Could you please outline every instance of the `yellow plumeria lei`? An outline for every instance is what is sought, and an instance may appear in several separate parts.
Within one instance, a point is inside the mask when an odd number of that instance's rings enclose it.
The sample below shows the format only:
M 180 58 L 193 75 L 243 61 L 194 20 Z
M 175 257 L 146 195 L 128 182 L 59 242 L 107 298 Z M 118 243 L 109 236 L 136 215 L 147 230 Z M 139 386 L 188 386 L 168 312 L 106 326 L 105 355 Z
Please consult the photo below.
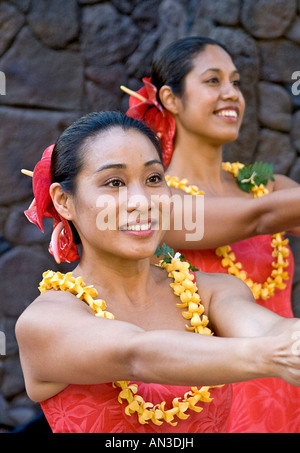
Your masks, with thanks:
M 122 404 L 123 400 L 128 402 L 125 408 L 125 413 L 130 416 L 136 412 L 139 423 L 145 424 L 151 421 L 156 425 L 161 425 L 164 421 L 176 427 L 177 422 L 173 421 L 176 417 L 180 419 L 187 419 L 190 415 L 186 413 L 188 409 L 197 412 L 201 412 L 203 408 L 196 405 L 200 402 L 208 403 L 212 401 L 210 394 L 209 389 L 214 387 L 202 386 L 201 388 L 193 387 L 181 397 L 174 398 L 172 402 L 172 408 L 165 410 L 165 401 L 155 405 L 149 402 L 145 402 L 142 396 L 138 395 L 138 385 L 129 383 L 131 381 L 118 381 L 111 384 L 115 387 L 121 388 L 118 397 L 118 401 Z M 212 331 L 207 326 L 209 321 L 206 315 L 203 314 L 204 308 L 201 302 L 196 284 L 193 282 L 194 276 L 189 272 L 190 264 L 180 260 L 178 254 L 175 254 L 170 263 L 166 263 L 162 260 L 159 265 L 167 270 L 169 278 L 174 279 L 174 283 L 169 284 L 173 289 L 175 294 L 180 297 L 181 303 L 177 304 L 178 307 L 186 309 L 182 314 L 184 318 L 190 321 L 190 326 L 186 325 L 187 329 L 200 334 L 213 335 Z M 104 300 L 100 299 L 93 299 L 98 296 L 97 290 L 92 286 L 85 286 L 82 277 L 74 278 L 71 272 L 64 274 L 59 272 L 47 271 L 43 275 L 43 280 L 40 282 L 39 289 L 41 293 L 51 289 L 66 291 L 71 293 L 89 305 L 96 316 L 110 319 L 114 319 L 114 315 L 106 311 L 106 304 Z
M 218 257 L 222 258 L 221 265 L 227 269 L 228 273 L 233 275 L 239 278 L 245 282 L 251 290 L 256 300 L 260 298 L 266 300 L 274 295 L 275 289 L 285 289 L 286 285 L 283 280 L 289 280 L 289 276 L 285 269 L 289 264 L 288 260 L 286 259 L 289 255 L 289 249 L 287 248 L 288 240 L 284 238 L 283 233 L 272 234 L 271 245 L 273 249 L 272 256 L 276 260 L 272 262 L 272 270 L 271 274 L 264 283 L 258 283 L 249 278 L 246 271 L 242 269 L 242 264 L 236 261 L 236 256 L 229 245 L 216 248 L 216 253 Z M 194 195 L 202 195 L 205 193 L 200 191 L 196 185 L 189 186 L 186 178 L 179 180 L 179 178 L 167 176 L 166 178 L 167 184 L 171 187 L 175 187 L 183 190 L 187 193 Z M 226 162 L 222 164 L 223 170 L 230 172 L 237 179 L 238 171 L 245 166 L 238 162 L 234 163 Z M 268 189 L 262 184 L 258 186 L 253 183 L 252 191 L 255 198 L 265 195 L 269 193 Z

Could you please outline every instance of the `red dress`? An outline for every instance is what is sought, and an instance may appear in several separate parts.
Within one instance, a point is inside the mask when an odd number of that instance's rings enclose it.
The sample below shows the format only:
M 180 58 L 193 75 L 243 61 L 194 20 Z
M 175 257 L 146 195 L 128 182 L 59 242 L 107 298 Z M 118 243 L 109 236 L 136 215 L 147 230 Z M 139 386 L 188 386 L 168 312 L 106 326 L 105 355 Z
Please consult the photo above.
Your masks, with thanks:
M 50 399 L 41 402 L 41 406 L 51 428 L 54 433 L 200 433 L 226 433 L 226 423 L 231 404 L 232 386 L 228 385 L 210 390 L 213 401 L 209 403 L 197 403 L 204 408 L 200 413 L 189 411 L 190 417 L 185 420 L 178 420 L 177 426 L 172 426 L 165 422 L 159 427 L 151 422 L 143 425 L 139 423 L 136 414 L 126 415 L 124 411 L 125 403 L 121 405 L 118 401 L 119 388 L 113 388 L 111 383 L 94 385 L 70 385 Z M 171 407 L 171 402 L 174 397 L 183 396 L 191 387 L 185 387 L 138 383 L 139 395 L 142 395 L 145 401 L 150 401 L 155 404 L 166 400 L 166 408 Z
M 228 432 L 239 433 L 300 433 L 300 388 L 291 385 L 278 378 L 266 378 L 251 381 L 233 384 L 233 398 L 231 410 L 228 420 Z M 272 274 L 272 260 L 271 235 L 263 235 L 241 241 L 231 246 L 237 260 L 243 264 L 243 269 L 247 271 L 249 277 L 254 281 L 262 283 Z M 291 292 L 294 267 L 292 252 L 290 250 L 288 271 L 290 279 L 286 281 L 287 287 L 283 290 L 276 289 L 274 296 L 265 301 L 258 298 L 257 303 L 284 317 L 293 317 L 291 305 Z M 217 257 L 215 250 L 183 250 L 186 259 L 202 271 L 213 273 L 224 273 L 228 272 L 221 265 L 221 258 Z

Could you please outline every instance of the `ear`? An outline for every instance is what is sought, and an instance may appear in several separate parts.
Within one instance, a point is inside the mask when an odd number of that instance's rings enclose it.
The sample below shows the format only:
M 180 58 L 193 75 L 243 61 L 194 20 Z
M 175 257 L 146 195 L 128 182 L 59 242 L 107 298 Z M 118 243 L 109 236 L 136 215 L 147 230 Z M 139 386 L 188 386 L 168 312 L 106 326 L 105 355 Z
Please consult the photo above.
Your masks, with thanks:
M 164 85 L 160 88 L 159 93 L 159 97 L 165 109 L 167 110 L 174 115 L 178 113 L 178 103 L 179 99 L 173 92 L 170 86 L 166 85 Z
M 50 195 L 54 206 L 57 211 L 61 216 L 67 220 L 71 220 L 73 219 L 72 212 L 72 196 L 64 191 L 59 183 L 53 183 L 50 187 Z

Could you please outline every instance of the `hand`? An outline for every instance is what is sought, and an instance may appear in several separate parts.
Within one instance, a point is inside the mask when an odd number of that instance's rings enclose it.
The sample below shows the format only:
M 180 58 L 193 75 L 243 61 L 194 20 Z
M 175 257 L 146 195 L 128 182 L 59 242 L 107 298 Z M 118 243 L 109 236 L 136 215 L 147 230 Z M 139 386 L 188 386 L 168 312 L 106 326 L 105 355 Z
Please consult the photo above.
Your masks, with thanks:
M 280 328 L 281 332 L 277 337 L 273 337 L 274 343 L 274 348 L 272 360 L 276 376 L 281 378 L 292 385 L 300 387 L 300 319 L 287 319 L 283 321 L 283 328 Z

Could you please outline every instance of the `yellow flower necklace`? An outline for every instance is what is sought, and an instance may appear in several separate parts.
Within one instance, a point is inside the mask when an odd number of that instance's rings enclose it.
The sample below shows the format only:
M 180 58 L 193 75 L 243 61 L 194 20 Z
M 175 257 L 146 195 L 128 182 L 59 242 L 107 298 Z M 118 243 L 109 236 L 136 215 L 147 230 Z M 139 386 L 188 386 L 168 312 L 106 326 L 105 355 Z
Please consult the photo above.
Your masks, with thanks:
M 239 278 L 245 282 L 251 290 L 255 298 L 265 300 L 273 296 L 276 288 L 281 290 L 286 288 L 284 281 L 289 279 L 288 272 L 284 269 L 290 264 L 286 258 L 289 256 L 289 249 L 287 248 L 288 240 L 284 238 L 283 233 L 272 234 L 271 245 L 273 249 L 272 256 L 276 260 L 272 262 L 272 270 L 271 274 L 264 283 L 258 283 L 249 278 L 246 271 L 242 269 L 242 264 L 236 261 L 236 257 L 229 245 L 216 248 L 216 255 L 221 258 L 221 265 L 227 269 L 228 273 L 233 275 Z M 166 176 L 167 184 L 171 187 L 179 188 L 187 193 L 194 195 L 203 195 L 205 192 L 199 191 L 198 186 L 188 186 L 188 179 L 179 180 L 179 178 Z M 244 165 L 238 162 L 234 163 L 227 162 L 222 164 L 223 170 L 230 172 L 236 179 L 240 169 L 244 168 Z M 254 182 L 251 189 L 255 198 L 262 196 L 268 193 L 268 189 L 262 183 L 257 186 Z
M 139 423 L 145 424 L 151 421 L 156 425 L 160 425 L 166 422 L 174 426 L 178 425 L 174 418 L 186 419 L 190 416 L 185 412 L 189 409 L 196 412 L 201 412 L 203 408 L 196 405 L 199 402 L 211 402 L 209 389 L 214 387 L 202 386 L 201 388 L 193 387 L 181 397 L 174 398 L 172 402 L 172 408 L 166 410 L 164 401 L 155 405 L 149 402 L 145 402 L 142 396 L 138 395 L 138 385 L 129 383 L 131 381 L 118 381 L 111 384 L 115 387 L 121 388 L 118 397 L 118 401 L 122 404 L 123 400 L 128 402 L 125 408 L 125 412 L 129 417 L 136 412 Z M 184 318 L 190 321 L 190 326 L 186 325 L 187 329 L 200 334 L 213 335 L 211 331 L 207 326 L 209 322 L 207 316 L 203 314 L 204 308 L 201 302 L 197 286 L 193 281 L 194 277 L 189 271 L 191 265 L 187 262 L 184 262 L 179 258 L 180 254 L 176 254 L 175 256 L 171 256 L 168 263 L 161 259 L 159 266 L 166 269 L 169 277 L 174 279 L 174 283 L 169 284 L 173 289 L 175 294 L 180 297 L 181 303 L 177 304 L 178 307 L 186 309 L 182 314 Z M 74 278 L 71 272 L 64 274 L 59 272 L 47 271 L 43 275 L 43 280 L 40 282 L 39 289 L 41 293 L 51 289 L 70 292 L 83 301 L 92 309 L 96 316 L 105 318 L 114 319 L 114 315 L 106 310 L 106 304 L 104 300 L 100 299 L 93 299 L 98 296 L 97 290 L 92 286 L 85 286 L 82 277 Z

